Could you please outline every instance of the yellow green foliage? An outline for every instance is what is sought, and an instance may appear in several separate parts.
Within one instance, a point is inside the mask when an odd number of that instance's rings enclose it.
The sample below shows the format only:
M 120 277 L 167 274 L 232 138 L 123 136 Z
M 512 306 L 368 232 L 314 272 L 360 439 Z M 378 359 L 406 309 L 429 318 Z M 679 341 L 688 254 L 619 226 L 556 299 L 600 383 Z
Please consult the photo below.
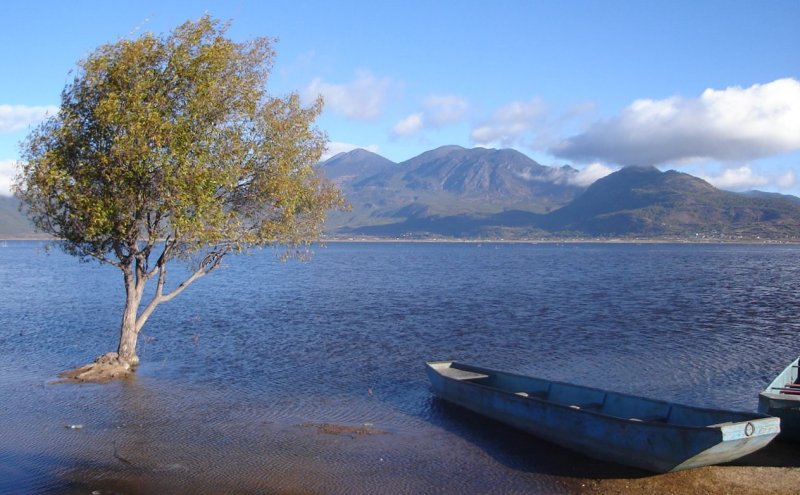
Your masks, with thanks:
M 274 57 L 273 41 L 264 37 L 239 43 L 226 38 L 227 26 L 206 16 L 195 22 L 188 22 L 160 38 L 152 34 L 101 46 L 80 63 L 74 79 L 63 91 L 59 113 L 35 129 L 23 144 L 23 169 L 15 188 L 38 228 L 64 240 L 65 250 L 83 257 L 89 256 L 118 265 L 135 259 L 146 268 L 147 258 L 158 239 L 165 247 L 159 265 L 173 257 L 186 257 L 201 248 L 219 255 L 257 245 L 280 244 L 291 246 L 317 239 L 326 210 L 343 206 L 343 198 L 314 168 L 326 144 L 326 136 L 312 125 L 322 106 L 321 100 L 306 108 L 295 93 L 281 98 L 267 94 L 265 88 Z

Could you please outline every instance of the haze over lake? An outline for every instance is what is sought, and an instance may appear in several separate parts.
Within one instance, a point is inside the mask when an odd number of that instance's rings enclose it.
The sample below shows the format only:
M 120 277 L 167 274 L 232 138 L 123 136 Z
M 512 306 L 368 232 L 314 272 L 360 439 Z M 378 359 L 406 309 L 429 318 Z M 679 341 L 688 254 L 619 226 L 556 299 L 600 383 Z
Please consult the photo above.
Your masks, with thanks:
M 446 405 L 432 397 L 422 366 L 427 359 L 455 359 L 491 367 L 696 405 L 755 411 L 758 393 L 796 354 L 800 245 L 778 245 L 346 243 L 317 248 L 310 263 L 280 262 L 270 249 L 227 260 L 227 267 L 200 281 L 155 313 L 140 336 L 141 366 L 134 381 L 107 385 L 49 385 L 57 373 L 115 348 L 124 293 L 117 269 L 82 263 L 55 250 L 45 255 L 42 243 L 10 241 L 0 247 L 0 483 L 0 492 L 73 493 L 100 490 L 134 493 L 181 488 L 201 493 L 287 491 L 327 493 L 389 493 L 566 492 L 562 478 L 617 473 L 624 468 L 603 466 Z M 380 430 L 382 434 L 328 434 L 323 426 L 332 424 Z

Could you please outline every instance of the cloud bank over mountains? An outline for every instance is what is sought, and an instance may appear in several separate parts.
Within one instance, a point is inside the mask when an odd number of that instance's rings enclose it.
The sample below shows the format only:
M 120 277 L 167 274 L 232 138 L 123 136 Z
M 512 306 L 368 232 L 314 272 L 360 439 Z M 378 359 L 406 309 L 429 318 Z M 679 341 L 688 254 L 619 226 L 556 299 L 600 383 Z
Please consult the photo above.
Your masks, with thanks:
M 476 144 L 489 145 L 497 142 L 502 146 L 512 146 L 519 144 L 519 140 L 530 134 L 534 134 L 543 127 L 543 121 L 547 119 L 548 110 L 546 105 L 542 99 L 537 97 L 525 102 L 513 102 L 496 110 L 493 115 L 473 128 L 470 137 Z
M 488 147 L 511 147 L 545 154 L 583 166 L 582 175 L 587 180 L 601 177 L 624 165 L 648 165 L 678 167 L 693 166 L 696 173 L 718 187 L 736 189 L 759 187 L 790 189 L 797 186 L 797 171 L 785 167 L 781 171 L 755 161 L 800 151 L 800 80 L 784 78 L 747 87 L 734 86 L 721 89 L 708 88 L 696 97 L 674 96 L 663 99 L 640 99 L 634 101 L 614 116 L 598 120 L 596 103 L 587 102 L 562 110 L 555 109 L 541 97 L 509 102 L 486 112 L 476 108 L 465 98 L 451 94 L 429 96 L 419 101 L 415 110 L 384 128 L 391 140 L 416 139 L 429 145 L 431 140 L 428 131 L 447 129 L 455 137 L 448 142 Z M 375 122 L 389 114 L 385 109 L 401 103 L 391 97 L 403 100 L 402 90 L 390 95 L 391 89 L 402 86 L 397 82 L 362 70 L 352 82 L 334 85 L 316 78 L 307 88 L 306 95 L 322 94 L 332 112 L 349 119 Z M 361 145 L 374 151 L 377 145 Z M 455 129 L 461 129 L 462 137 L 458 138 Z M 468 140 L 463 135 L 467 123 Z
M 800 150 L 800 81 L 788 78 L 764 84 L 756 84 L 747 88 L 731 87 L 722 90 L 706 89 L 699 98 L 673 97 L 661 100 L 636 100 L 615 117 L 595 123 L 582 133 L 567 139 L 549 149 L 550 154 L 580 162 L 599 161 L 624 165 L 653 165 L 712 160 L 726 162 L 740 162 Z
M 569 136 L 566 130 L 597 112 L 593 103 L 583 103 L 558 114 L 541 96 L 507 103 L 482 114 L 468 99 L 452 94 L 434 94 L 418 100 L 415 110 L 385 128 L 388 136 L 395 140 L 423 137 L 427 131 L 459 128 L 470 133 L 460 139 L 480 146 L 522 148 L 583 165 L 579 178 L 584 185 L 626 165 L 666 165 L 672 167 L 717 162 L 717 172 L 697 170 L 695 174 L 723 189 L 771 187 L 787 190 L 797 186 L 797 170 L 772 170 L 754 161 L 800 151 L 800 80 L 784 78 L 767 83 L 706 90 L 696 97 L 675 96 L 663 99 L 638 99 L 612 117 L 583 124 L 584 130 Z M 332 83 L 319 78 L 313 79 L 302 94 L 307 101 L 323 95 L 326 110 L 343 118 L 372 126 L 383 125 L 381 119 L 389 116 L 388 109 L 404 98 L 401 83 L 391 78 L 378 76 L 367 70 L 359 70 L 349 82 Z M 57 107 L 0 104 L 0 134 L 20 133 L 59 111 Z M 334 140 L 323 158 L 360 147 L 376 152 L 381 152 L 379 144 L 358 143 Z M 0 156 L 0 194 L 8 194 L 14 171 L 14 159 Z

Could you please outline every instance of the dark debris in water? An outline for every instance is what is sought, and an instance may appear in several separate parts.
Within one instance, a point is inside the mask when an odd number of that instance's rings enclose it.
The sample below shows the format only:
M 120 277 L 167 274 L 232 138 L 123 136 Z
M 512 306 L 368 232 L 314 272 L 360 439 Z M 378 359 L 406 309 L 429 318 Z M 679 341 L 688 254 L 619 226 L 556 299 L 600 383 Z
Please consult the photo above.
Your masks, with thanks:
M 321 433 L 337 435 L 372 435 L 385 434 L 388 432 L 376 428 L 370 423 L 366 423 L 356 426 L 327 423 L 313 423 L 309 422 L 301 425 L 303 427 L 312 427 L 317 429 Z

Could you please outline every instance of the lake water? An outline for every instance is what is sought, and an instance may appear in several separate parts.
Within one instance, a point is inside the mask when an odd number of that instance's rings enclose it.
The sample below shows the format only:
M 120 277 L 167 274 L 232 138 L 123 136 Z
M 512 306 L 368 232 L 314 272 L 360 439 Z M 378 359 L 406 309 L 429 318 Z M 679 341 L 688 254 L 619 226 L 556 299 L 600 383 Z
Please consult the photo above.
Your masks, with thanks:
M 434 400 L 423 372 L 426 359 L 453 359 L 528 374 L 709 407 L 755 410 L 759 390 L 798 353 L 800 246 L 704 245 L 346 243 L 317 248 L 311 262 L 280 262 L 270 249 L 229 259 L 225 268 L 195 283 L 182 295 L 157 309 L 140 336 L 141 366 L 134 381 L 104 385 L 51 385 L 57 372 L 92 360 L 96 355 L 116 349 L 123 290 L 119 270 L 79 261 L 34 242 L 10 242 L 0 249 L 0 493 L 566 493 L 579 478 L 625 475 L 625 468 L 598 463 Z M 328 433 L 325 424 L 370 428 L 383 434 Z

